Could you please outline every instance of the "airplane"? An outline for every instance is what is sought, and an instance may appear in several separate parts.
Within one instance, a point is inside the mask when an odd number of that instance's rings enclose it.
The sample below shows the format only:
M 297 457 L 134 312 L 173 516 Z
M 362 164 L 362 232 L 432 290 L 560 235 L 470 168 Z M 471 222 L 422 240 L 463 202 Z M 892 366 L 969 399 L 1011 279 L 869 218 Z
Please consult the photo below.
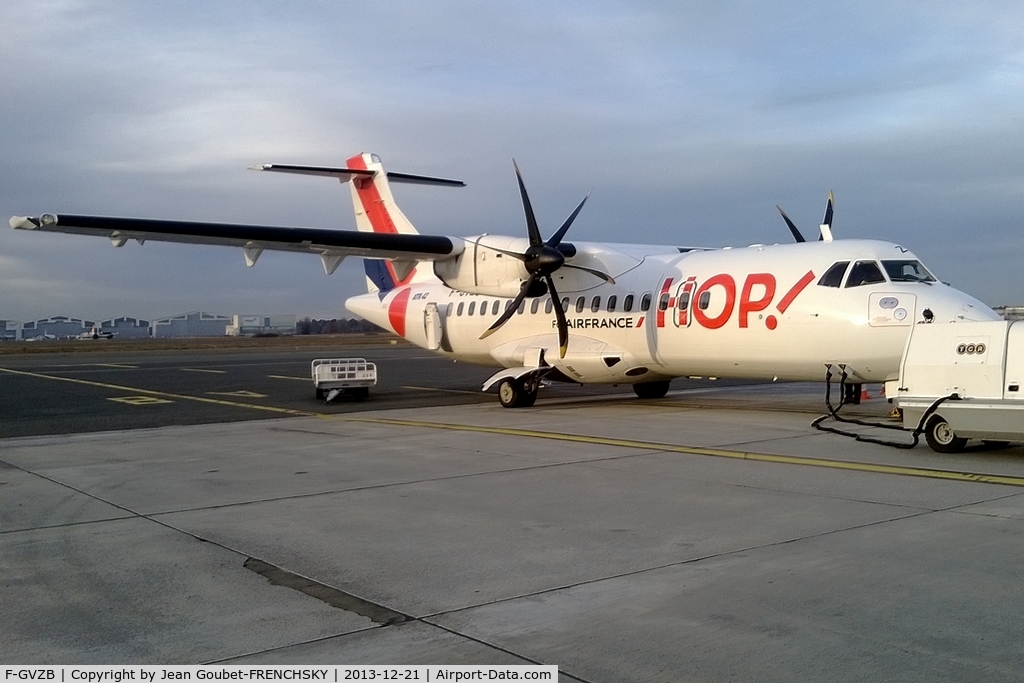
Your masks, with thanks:
M 887 395 L 895 395 L 901 356 L 914 325 L 935 322 L 1000 320 L 998 314 L 978 300 L 936 279 L 914 254 L 899 244 L 875 240 L 833 238 L 831 192 L 817 241 L 807 241 L 785 213 L 779 209 L 796 242 L 717 248 L 565 241 L 567 232 L 587 200 L 586 196 L 547 240 L 543 237 L 518 166 L 514 165 L 526 221 L 527 237 L 484 234 L 468 237 L 420 235 L 395 203 L 389 184 L 405 182 L 448 187 L 464 186 L 463 181 L 385 171 L 378 155 L 363 153 L 350 157 L 343 168 L 262 163 L 252 170 L 330 177 L 350 186 L 357 231 L 56 214 L 10 218 L 12 228 L 108 237 L 116 248 L 133 239 L 238 246 L 250 268 L 266 249 L 319 254 L 328 276 L 349 256 L 363 257 L 368 291 L 345 300 L 348 310 L 424 348 L 454 359 L 499 368 L 482 386 L 485 391 L 497 386 L 500 405 L 510 408 L 533 406 L 543 382 L 630 384 L 638 398 L 663 398 L 673 377 L 741 378 L 783 381 L 820 381 L 828 366 L 843 367 L 859 397 L 859 383 L 886 383 Z
M 98 330 L 96 326 L 92 326 L 89 332 L 83 332 L 77 336 L 77 339 L 84 340 L 111 339 L 114 337 L 116 333 L 106 331 Z

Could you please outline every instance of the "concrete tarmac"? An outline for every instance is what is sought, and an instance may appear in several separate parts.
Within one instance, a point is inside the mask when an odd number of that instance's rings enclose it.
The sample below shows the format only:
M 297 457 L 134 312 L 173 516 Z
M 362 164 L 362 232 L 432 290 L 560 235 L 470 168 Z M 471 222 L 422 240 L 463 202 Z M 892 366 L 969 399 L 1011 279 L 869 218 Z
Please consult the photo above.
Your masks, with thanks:
M 670 396 L 653 402 L 634 399 L 625 388 L 545 390 L 534 409 L 506 410 L 473 392 L 489 371 L 440 361 L 404 347 L 380 362 L 396 383 L 384 386 L 370 402 L 329 406 L 312 399 L 312 385 L 269 377 L 299 375 L 309 358 L 163 355 L 164 369 L 119 375 L 117 368 L 59 368 L 50 360 L 0 363 L 5 439 L 0 439 L 0 661 L 5 663 L 531 663 L 559 664 L 562 681 L 1018 681 L 1024 671 L 1024 448 L 973 448 L 959 455 L 938 455 L 923 445 L 906 451 L 829 435 L 808 426 L 821 404 L 820 387 L 808 385 L 674 384 Z M 25 396 L 71 394 L 69 416 L 51 412 L 49 429 Z M 859 412 L 883 417 L 887 406 L 876 398 Z M 121 359 L 136 370 L 160 367 L 141 358 Z M 107 400 L 137 394 L 170 403 Z M 107 432 L 79 428 L 90 421 Z

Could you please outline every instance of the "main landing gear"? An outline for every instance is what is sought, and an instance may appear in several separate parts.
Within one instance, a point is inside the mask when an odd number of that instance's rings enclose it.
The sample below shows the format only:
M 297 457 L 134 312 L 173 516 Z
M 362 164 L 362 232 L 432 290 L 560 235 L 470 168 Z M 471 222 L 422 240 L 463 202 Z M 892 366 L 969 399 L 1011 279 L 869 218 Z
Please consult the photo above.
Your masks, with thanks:
M 662 381 L 647 382 L 641 383 L 636 383 L 632 385 L 633 390 L 637 397 L 644 399 L 655 399 L 662 398 L 667 394 L 670 384 L 670 380 L 664 380 Z
M 509 377 L 501 380 L 498 386 L 498 396 L 500 404 L 506 408 L 524 408 L 533 406 L 536 400 L 540 383 L 538 379 L 524 380 Z M 642 399 L 656 399 L 664 397 L 668 392 L 670 385 L 669 380 L 633 384 L 632 387 L 635 394 Z
M 539 385 L 536 381 L 525 382 L 514 378 L 507 378 L 500 382 L 498 388 L 498 396 L 500 404 L 506 408 L 513 408 L 530 407 L 536 402 Z

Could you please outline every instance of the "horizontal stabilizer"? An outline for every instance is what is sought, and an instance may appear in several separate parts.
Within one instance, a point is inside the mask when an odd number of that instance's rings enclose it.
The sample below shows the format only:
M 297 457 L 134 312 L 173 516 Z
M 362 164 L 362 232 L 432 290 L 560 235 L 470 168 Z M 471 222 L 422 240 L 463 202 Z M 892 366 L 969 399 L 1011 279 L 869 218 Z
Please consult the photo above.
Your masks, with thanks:
M 374 177 L 377 172 L 372 170 L 283 164 L 261 164 L 250 167 L 251 170 L 269 171 L 287 173 L 331 177 L 337 178 L 344 183 L 355 177 Z M 386 176 L 389 181 L 401 183 L 464 187 L 465 183 L 460 180 L 449 179 L 393 172 L 387 172 Z

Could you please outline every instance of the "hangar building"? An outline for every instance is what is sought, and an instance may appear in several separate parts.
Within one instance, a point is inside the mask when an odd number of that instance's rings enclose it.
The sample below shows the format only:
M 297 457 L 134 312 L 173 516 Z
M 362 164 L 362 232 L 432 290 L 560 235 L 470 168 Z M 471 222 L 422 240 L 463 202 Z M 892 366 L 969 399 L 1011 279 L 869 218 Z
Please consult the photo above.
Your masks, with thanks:
M 231 317 L 199 311 L 153 320 L 151 324 L 152 336 L 156 338 L 179 337 L 198 337 L 225 336 L 226 329 L 232 322 Z

